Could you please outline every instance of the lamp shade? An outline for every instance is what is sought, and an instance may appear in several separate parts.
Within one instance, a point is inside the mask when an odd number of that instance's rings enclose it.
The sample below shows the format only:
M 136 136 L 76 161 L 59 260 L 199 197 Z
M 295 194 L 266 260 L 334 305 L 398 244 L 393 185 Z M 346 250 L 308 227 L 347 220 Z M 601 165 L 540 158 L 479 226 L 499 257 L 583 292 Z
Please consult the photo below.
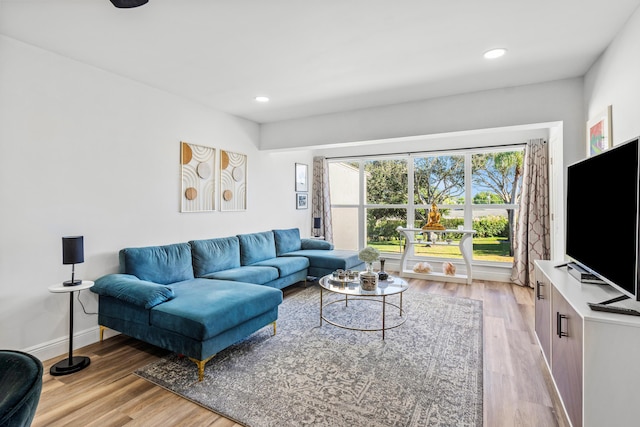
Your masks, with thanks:
M 71 236 L 62 238 L 63 260 L 63 264 L 76 264 L 84 262 L 83 236 Z
M 322 218 L 316 217 L 314 219 L 314 228 L 317 229 L 321 228 L 321 219 Z

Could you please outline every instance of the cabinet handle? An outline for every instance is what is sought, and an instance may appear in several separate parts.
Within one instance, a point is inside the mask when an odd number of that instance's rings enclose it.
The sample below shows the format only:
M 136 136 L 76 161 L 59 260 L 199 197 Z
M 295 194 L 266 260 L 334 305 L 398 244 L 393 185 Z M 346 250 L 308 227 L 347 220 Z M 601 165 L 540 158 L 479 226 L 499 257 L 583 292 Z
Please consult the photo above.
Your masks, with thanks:
M 556 312 L 557 332 L 557 334 L 560 339 L 563 337 L 567 337 L 569 336 L 567 332 L 563 332 L 562 329 L 562 319 L 568 319 L 568 316 L 561 314 L 558 312 Z
M 541 292 L 541 287 L 544 286 L 542 282 L 538 281 L 536 281 L 536 298 L 539 300 L 544 299 Z

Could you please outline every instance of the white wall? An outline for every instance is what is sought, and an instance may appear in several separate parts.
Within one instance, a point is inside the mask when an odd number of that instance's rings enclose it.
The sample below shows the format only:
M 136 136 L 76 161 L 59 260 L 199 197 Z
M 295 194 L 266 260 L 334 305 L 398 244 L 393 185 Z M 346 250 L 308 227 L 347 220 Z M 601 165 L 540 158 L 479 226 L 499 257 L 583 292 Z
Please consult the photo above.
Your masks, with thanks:
M 85 235 L 85 262 L 76 266 L 76 277 L 92 280 L 117 269 L 117 253 L 122 247 L 164 244 L 279 228 L 299 227 L 304 235 L 309 235 L 311 228 L 310 210 L 295 210 L 294 162 L 312 164 L 310 151 L 267 153 L 258 151 L 258 125 L 211 109 L 8 38 L 0 35 L 0 348 L 26 349 L 42 358 L 58 357 L 67 351 L 69 300 L 67 294 L 49 294 L 47 286 L 70 279 L 71 266 L 62 266 L 61 237 L 67 235 Z M 180 213 L 180 140 L 246 154 L 248 158 L 248 210 L 239 212 Z M 76 348 L 97 340 L 97 316 L 84 314 L 76 303 L 75 318 Z M 97 311 L 97 299 L 93 293 L 85 291 L 80 294 L 89 312 Z
M 630 18 L 628 22 L 605 52 L 591 68 L 585 77 L 584 85 L 586 116 L 590 118 L 605 109 L 608 105 L 612 105 L 612 119 L 613 141 L 614 145 L 636 137 L 640 136 L 640 57 L 638 53 L 640 49 L 640 8 Z

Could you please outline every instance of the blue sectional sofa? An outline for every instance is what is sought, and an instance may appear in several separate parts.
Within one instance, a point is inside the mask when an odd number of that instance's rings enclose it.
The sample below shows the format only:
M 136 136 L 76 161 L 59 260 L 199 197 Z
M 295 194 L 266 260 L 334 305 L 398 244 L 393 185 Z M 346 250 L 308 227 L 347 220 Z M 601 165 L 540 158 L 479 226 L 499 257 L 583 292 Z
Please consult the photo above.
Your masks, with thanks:
M 364 266 L 355 251 L 336 250 L 326 241 L 300 238 L 299 230 L 294 228 L 203 240 L 160 246 L 122 249 L 119 253 L 120 271 L 97 279 L 91 290 L 99 295 L 99 310 L 100 340 L 106 327 L 188 357 L 198 365 L 199 380 L 203 378 L 205 365 L 216 353 L 265 326 L 276 322 L 278 315 L 278 307 L 284 298 L 281 289 L 304 280 L 310 275 L 319 276 L 340 269 L 362 270 Z

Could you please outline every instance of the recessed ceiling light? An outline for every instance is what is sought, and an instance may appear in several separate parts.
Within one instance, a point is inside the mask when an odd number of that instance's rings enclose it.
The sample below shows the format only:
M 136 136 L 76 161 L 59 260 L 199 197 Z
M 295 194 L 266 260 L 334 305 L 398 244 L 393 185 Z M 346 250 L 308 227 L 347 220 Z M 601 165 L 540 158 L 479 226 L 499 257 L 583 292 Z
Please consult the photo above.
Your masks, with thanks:
M 264 103 L 269 102 L 269 98 L 265 96 L 256 96 L 255 99 L 258 102 Z
M 505 54 L 507 50 L 504 48 L 495 48 L 497 49 L 492 49 L 484 53 L 484 58 L 489 59 L 493 59 L 501 57 Z

